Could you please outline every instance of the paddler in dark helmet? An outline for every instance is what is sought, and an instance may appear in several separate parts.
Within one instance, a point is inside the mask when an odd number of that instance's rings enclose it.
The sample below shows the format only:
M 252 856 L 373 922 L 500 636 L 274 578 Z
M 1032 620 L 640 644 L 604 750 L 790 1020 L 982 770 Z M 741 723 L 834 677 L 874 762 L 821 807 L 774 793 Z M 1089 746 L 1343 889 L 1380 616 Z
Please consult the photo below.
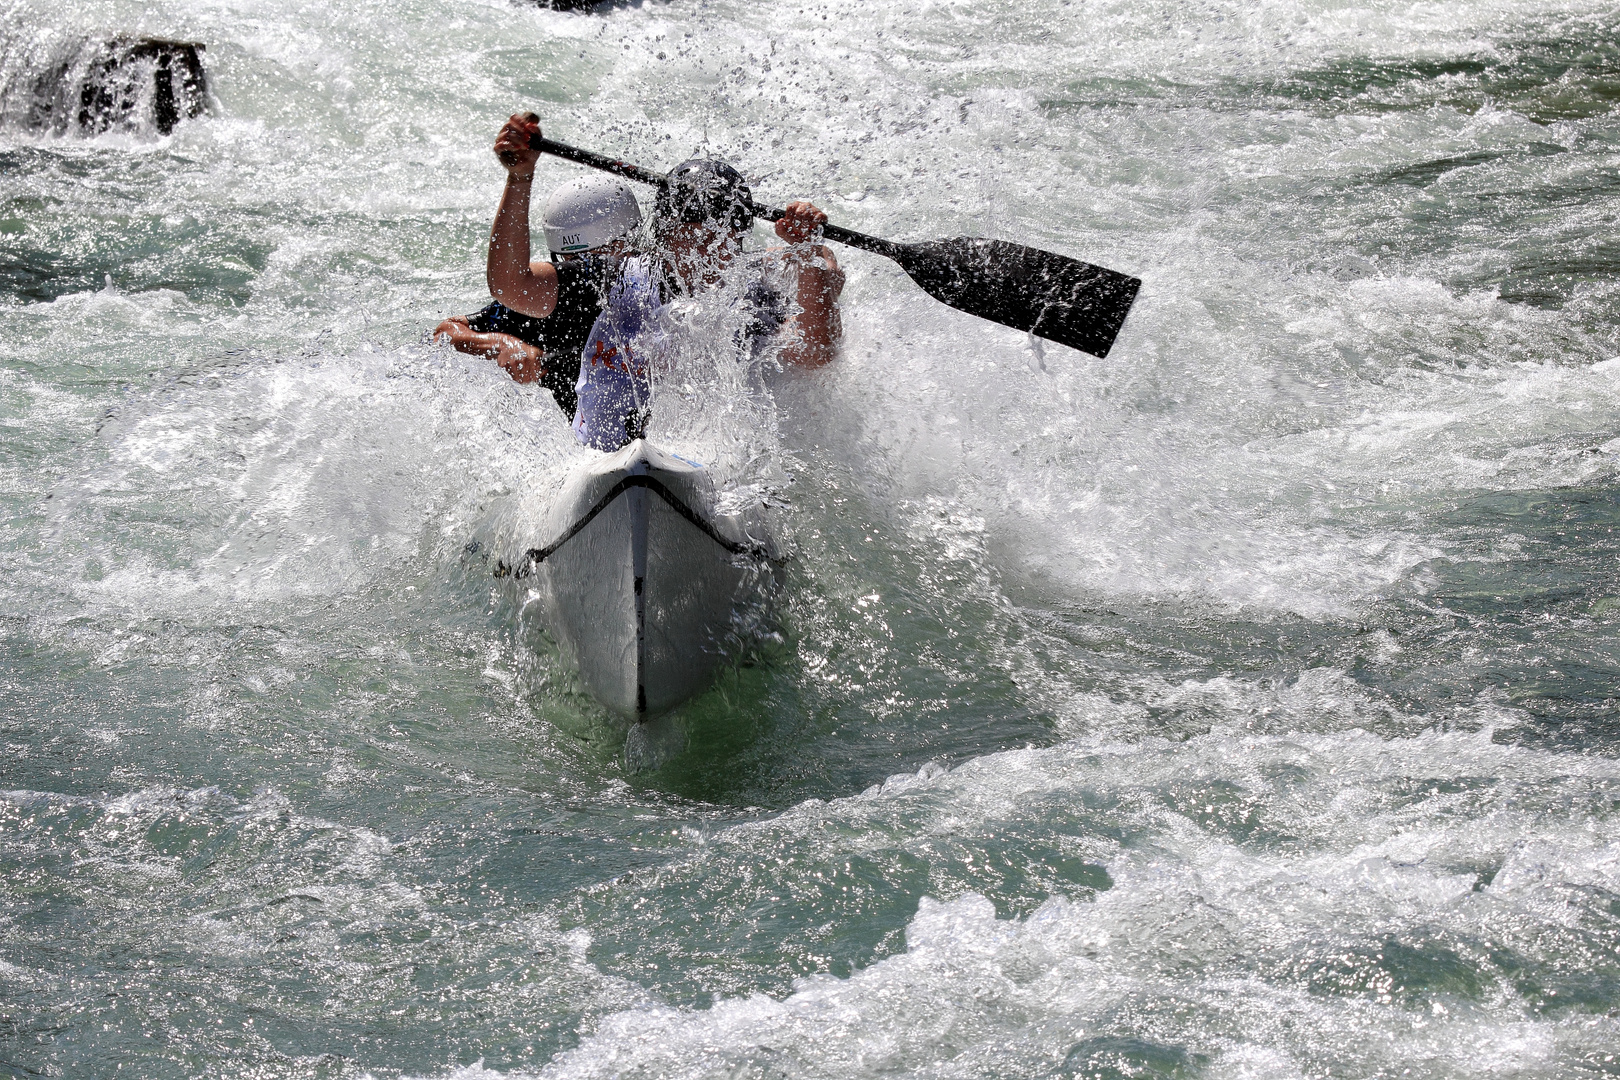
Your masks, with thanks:
M 754 221 L 752 195 L 743 177 L 727 163 L 708 159 L 693 159 L 676 166 L 657 199 L 652 221 L 666 291 L 693 296 L 719 285 L 737 259 Z M 830 248 L 812 241 L 828 216 L 808 201 L 790 202 L 775 225 L 776 235 L 791 246 L 767 252 L 770 262 L 789 272 L 773 285 L 766 275 L 756 276 L 746 295 L 757 311 L 749 332 L 756 336 L 779 335 L 781 361 L 802 366 L 819 366 L 832 360 L 842 333 L 837 303 L 845 278 Z M 797 306 L 797 314 L 786 315 L 786 309 Z
M 791 202 L 776 226 L 777 236 L 791 244 L 736 267 L 754 220 L 751 192 L 740 173 L 723 162 L 695 158 L 676 166 L 656 201 L 654 215 L 654 249 L 650 257 L 629 259 L 587 341 L 580 371 L 575 431 L 581 442 L 600 450 L 614 450 L 645 433 L 652 367 L 659 337 L 651 332 L 661 307 L 679 299 L 703 296 L 743 271 L 741 299 L 748 311 L 739 344 L 755 352 L 771 344 L 782 363 L 812 367 L 824 364 L 834 357 L 841 333 L 837 301 L 845 279 L 830 249 L 811 241 L 827 216 L 809 202 Z
M 598 175 L 573 179 L 555 189 L 547 200 L 541 222 L 551 261 L 528 262 L 528 194 L 537 155 L 527 147 L 527 136 L 513 129 L 514 117 L 503 127 L 494 149 L 508 171 L 508 181 L 492 232 L 487 277 L 494 301 L 479 312 L 442 321 L 433 335 L 465 353 L 488 356 L 520 383 L 541 382 L 571 419 L 576 411 L 576 391 L 583 345 L 604 303 L 606 287 L 616 274 L 615 264 L 641 226 L 641 211 L 627 184 Z M 512 145 L 521 136 L 523 155 L 514 155 Z

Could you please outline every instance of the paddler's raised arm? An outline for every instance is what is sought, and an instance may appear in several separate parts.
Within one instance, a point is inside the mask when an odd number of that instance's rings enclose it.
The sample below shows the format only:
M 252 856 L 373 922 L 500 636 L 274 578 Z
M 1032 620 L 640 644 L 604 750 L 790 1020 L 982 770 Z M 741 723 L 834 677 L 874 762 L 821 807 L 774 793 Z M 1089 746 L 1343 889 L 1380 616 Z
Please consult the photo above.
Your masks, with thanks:
M 812 243 L 818 229 L 827 222 L 827 215 L 809 202 L 795 201 L 785 206 L 783 216 L 774 224 L 777 235 L 792 245 L 787 254 L 787 263 L 796 269 L 797 301 L 801 309 L 787 329 L 797 337 L 781 354 L 784 361 L 807 367 L 821 366 L 833 359 L 841 339 L 842 330 L 838 299 L 846 279 L 832 251 L 824 244 Z
M 558 293 L 557 271 L 549 261 L 530 261 L 530 196 L 539 152 L 530 148 L 530 139 L 540 134 L 539 117 L 532 113 L 512 115 L 502 127 L 493 147 L 508 175 L 491 234 L 486 273 L 490 295 L 507 308 L 532 317 L 545 318 L 555 310 Z

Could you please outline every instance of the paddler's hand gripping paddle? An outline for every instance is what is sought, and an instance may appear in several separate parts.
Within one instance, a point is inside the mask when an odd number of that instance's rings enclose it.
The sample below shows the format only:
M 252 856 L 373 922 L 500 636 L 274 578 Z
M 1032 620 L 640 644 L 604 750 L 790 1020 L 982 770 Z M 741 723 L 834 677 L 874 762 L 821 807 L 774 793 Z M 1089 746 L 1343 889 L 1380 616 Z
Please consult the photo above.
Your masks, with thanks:
M 1003 241 L 977 238 L 956 238 L 907 244 L 892 242 L 829 224 L 822 228 L 825 238 L 892 258 L 928 293 L 953 308 L 1106 358 L 1140 287 L 1140 279 L 1067 257 Z M 666 175 L 536 135 L 529 140 L 532 149 L 645 183 L 665 187 Z M 754 216 L 775 222 L 784 215 L 780 208 L 754 204 Z

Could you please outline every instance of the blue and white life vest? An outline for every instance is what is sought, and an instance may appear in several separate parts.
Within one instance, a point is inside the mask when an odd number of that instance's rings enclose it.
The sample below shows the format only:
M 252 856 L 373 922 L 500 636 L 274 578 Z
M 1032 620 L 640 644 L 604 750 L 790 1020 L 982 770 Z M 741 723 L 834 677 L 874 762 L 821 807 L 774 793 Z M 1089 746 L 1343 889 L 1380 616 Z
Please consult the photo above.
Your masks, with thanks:
M 578 440 L 590 448 L 611 452 L 643 434 L 649 411 L 652 370 L 658 366 L 666 329 L 659 315 L 665 304 L 648 261 L 639 257 L 626 260 L 619 281 L 614 284 L 585 344 L 577 384 L 578 403 L 572 427 Z M 752 278 L 728 307 L 734 314 L 733 327 L 735 346 L 756 357 L 789 317 L 787 299 L 763 275 L 764 264 L 756 257 L 741 264 L 738 270 Z
M 617 450 L 627 442 L 628 425 L 644 416 L 650 396 L 650 366 L 652 347 L 647 339 L 652 329 L 658 302 L 657 290 L 644 260 L 633 258 L 625 261 L 619 280 L 609 289 L 606 305 L 596 319 L 584 346 L 577 386 L 578 400 L 573 422 L 575 435 L 582 444 L 603 451 Z

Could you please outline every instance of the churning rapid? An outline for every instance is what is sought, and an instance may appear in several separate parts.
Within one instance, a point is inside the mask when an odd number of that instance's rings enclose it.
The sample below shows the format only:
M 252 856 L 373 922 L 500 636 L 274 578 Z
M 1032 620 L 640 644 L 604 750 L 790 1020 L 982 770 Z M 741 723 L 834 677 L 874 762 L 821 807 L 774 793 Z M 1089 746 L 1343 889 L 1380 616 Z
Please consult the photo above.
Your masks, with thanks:
M 916 0 L 790 4 L 641 0 L 567 14 L 509 1 L 13 0 L 0 15 L 0 1022 L 0 1070 L 9 1076 L 427 1077 L 1599 1077 L 1620 1071 L 1620 15 L 1612 2 Z M 736 162 L 763 200 L 814 199 L 837 223 L 891 239 L 997 236 L 1141 276 L 1144 291 L 1106 361 L 970 318 L 927 298 L 886 260 L 845 250 L 844 350 L 829 369 L 661 385 L 663 412 L 753 468 L 793 534 L 773 625 L 632 769 L 624 729 L 584 694 L 525 595 L 474 555 L 479 536 L 521 535 L 579 450 L 546 392 L 425 339 L 433 323 L 484 304 L 483 246 L 503 177 L 488 147 L 502 118 L 527 107 L 553 137 L 661 169 L 702 152 Z M 581 173 L 547 159 L 537 192 Z

